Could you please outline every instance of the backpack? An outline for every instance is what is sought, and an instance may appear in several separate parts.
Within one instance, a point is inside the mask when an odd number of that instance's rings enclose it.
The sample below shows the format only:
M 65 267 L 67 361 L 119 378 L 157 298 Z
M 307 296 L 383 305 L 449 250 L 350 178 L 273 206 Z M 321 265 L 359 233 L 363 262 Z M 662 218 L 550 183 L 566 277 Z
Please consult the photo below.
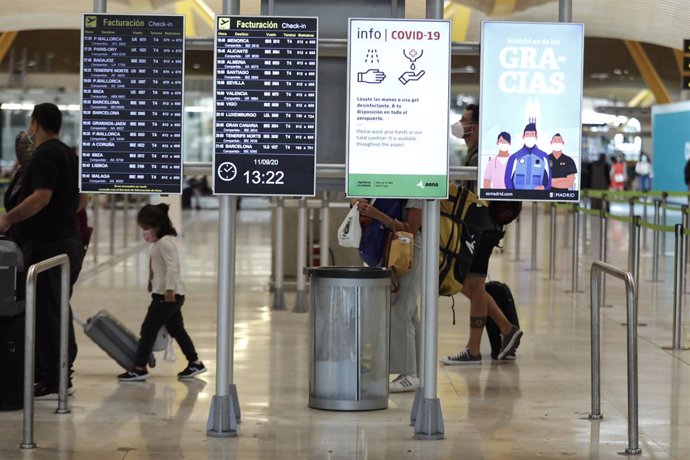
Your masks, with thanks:
M 462 285 L 457 276 L 463 262 L 467 265 L 471 260 L 471 255 L 467 250 L 463 250 L 462 237 L 463 223 L 470 207 L 477 202 L 477 196 L 464 187 L 459 187 L 454 184 L 449 184 L 449 198 L 440 201 L 439 244 L 439 295 L 451 296 L 460 292 Z
M 520 327 L 518 316 L 513 295 L 508 285 L 504 283 L 496 281 L 492 281 L 485 284 L 486 292 L 493 298 L 499 308 L 510 323 L 515 326 Z M 496 323 L 489 317 L 487 317 L 485 326 L 491 347 L 491 355 L 493 359 L 497 359 L 501 344 L 500 329 Z
M 22 252 L 15 242 L 8 240 L 0 240 L 0 317 L 13 317 L 24 313 L 24 301 L 23 297 L 24 289 L 24 265 Z

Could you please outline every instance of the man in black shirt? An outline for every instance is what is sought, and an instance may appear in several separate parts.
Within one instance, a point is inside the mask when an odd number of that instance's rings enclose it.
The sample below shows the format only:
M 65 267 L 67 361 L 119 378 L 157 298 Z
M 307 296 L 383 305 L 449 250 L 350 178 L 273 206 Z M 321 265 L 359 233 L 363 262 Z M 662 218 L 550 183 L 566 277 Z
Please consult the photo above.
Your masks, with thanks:
M 560 191 L 570 190 L 575 181 L 575 176 L 577 173 L 577 168 L 573 159 L 562 153 L 564 144 L 564 140 L 559 132 L 552 137 L 551 141 L 552 153 L 548 155 L 549 162 L 552 175 L 551 190 Z
M 27 133 L 33 140 L 35 148 L 30 165 L 24 175 L 19 204 L 6 214 L 0 216 L 0 233 L 6 233 L 11 225 L 24 255 L 24 262 L 26 267 L 60 254 L 67 254 L 70 262 L 70 291 L 80 271 L 83 253 L 76 226 L 76 213 L 79 205 L 78 172 L 77 158 L 67 146 L 58 139 L 63 116 L 57 106 L 48 102 L 34 106 Z M 42 399 L 52 399 L 57 397 L 59 372 L 60 291 L 61 287 L 60 268 L 54 268 L 39 276 L 37 281 L 36 302 L 36 354 L 35 397 Z M 70 370 L 76 356 L 77 350 L 70 309 L 69 322 L 68 355 Z

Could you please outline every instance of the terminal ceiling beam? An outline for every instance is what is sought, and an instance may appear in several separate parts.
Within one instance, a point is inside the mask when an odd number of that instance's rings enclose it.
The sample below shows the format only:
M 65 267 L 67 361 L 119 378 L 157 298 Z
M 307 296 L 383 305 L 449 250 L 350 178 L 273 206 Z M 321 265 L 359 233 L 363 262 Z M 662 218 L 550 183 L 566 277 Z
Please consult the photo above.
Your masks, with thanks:
M 488 16 L 511 16 L 515 11 L 517 0 L 495 0 L 491 11 Z
M 683 68 L 683 53 L 681 50 L 675 49 L 673 51 L 678 67 L 678 68 L 681 73 L 686 72 L 690 72 L 690 68 Z
M 0 62 L 3 61 L 7 53 L 11 47 L 18 33 L 19 32 L 13 31 L 7 31 L 9 32 L 0 33 Z
M 456 4 L 452 2 L 446 2 L 444 8 L 444 19 L 448 19 L 451 20 L 451 40 L 454 42 L 464 42 L 467 37 L 470 18 L 472 11 L 471 9 L 465 6 Z
M 197 13 L 212 30 L 214 29 L 214 22 L 215 12 L 202 0 L 186 0 L 175 2 L 175 13 L 185 15 L 185 32 L 187 36 L 196 36 L 196 25 L 194 13 Z
M 645 82 L 654 95 L 657 103 L 661 104 L 670 103 L 671 98 L 656 70 L 652 64 L 642 46 L 639 42 L 635 41 L 624 40 L 625 45 L 638 68 Z

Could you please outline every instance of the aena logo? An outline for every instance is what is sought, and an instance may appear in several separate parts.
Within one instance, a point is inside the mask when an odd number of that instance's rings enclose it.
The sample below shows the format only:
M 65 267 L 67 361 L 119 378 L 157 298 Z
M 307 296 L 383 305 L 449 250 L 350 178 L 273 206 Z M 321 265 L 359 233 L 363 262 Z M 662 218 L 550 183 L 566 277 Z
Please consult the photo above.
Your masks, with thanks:
M 435 182 L 428 182 L 420 181 L 415 185 L 423 189 L 427 187 L 438 187 L 439 185 L 439 183 Z

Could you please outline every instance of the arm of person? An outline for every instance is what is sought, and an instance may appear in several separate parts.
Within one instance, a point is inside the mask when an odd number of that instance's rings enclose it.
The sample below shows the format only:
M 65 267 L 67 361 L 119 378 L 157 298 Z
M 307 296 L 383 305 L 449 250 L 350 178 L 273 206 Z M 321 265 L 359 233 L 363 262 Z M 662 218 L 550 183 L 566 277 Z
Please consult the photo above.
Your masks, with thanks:
M 164 240 L 162 245 L 160 247 L 160 253 L 163 259 L 166 268 L 164 302 L 175 302 L 175 289 L 179 275 L 179 263 L 177 249 L 174 243 L 169 240 Z
M 81 193 L 79 195 L 79 201 L 77 211 L 78 212 L 82 211 L 87 205 L 88 203 L 89 197 L 87 194 Z
M 415 208 L 407 208 L 407 219 L 404 221 L 400 221 L 387 215 L 367 202 L 361 201 L 357 203 L 360 211 L 360 215 L 377 219 L 387 227 L 394 231 L 403 231 L 415 234 L 418 232 L 421 227 L 422 216 L 421 209 Z
M 44 207 L 48 205 L 52 196 L 52 189 L 36 189 L 36 190 L 8 213 L 0 216 L 0 233 L 5 234 L 10 226 L 14 224 L 25 220 L 39 213 Z
M 497 161 L 493 159 L 490 159 L 485 169 L 484 175 L 483 178 L 483 188 L 491 188 L 491 172 L 490 168 L 491 168 L 492 161 Z
M 552 187 L 564 189 L 570 189 L 574 183 L 575 179 L 575 174 L 570 174 L 566 177 L 558 178 L 552 178 Z

